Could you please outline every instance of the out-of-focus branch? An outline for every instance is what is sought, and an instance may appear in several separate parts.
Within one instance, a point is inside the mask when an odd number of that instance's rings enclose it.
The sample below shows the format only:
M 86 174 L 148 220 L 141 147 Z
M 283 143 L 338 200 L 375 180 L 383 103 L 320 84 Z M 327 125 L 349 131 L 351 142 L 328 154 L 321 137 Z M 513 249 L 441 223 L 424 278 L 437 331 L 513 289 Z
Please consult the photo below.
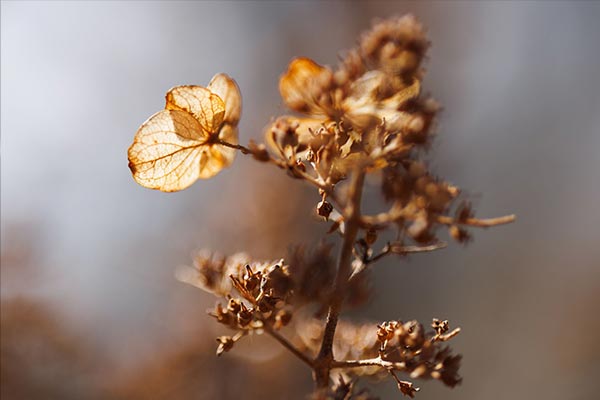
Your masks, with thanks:
M 367 264 L 375 263 L 385 256 L 392 254 L 403 255 L 413 253 L 418 253 L 429 252 L 445 248 L 447 247 L 447 243 L 443 242 L 440 242 L 429 245 L 423 246 L 405 246 L 400 243 L 392 242 L 393 243 L 388 243 L 380 253 L 372 257 L 367 260 Z
M 284 337 L 276 331 L 267 323 L 263 323 L 265 332 L 271 336 L 275 339 L 293 354 L 310 367 L 313 368 L 314 363 L 309 357 L 297 348 L 290 342 Z
M 472 218 L 468 218 L 464 220 L 458 220 L 448 216 L 437 216 L 437 222 L 442 224 L 449 225 L 464 225 L 476 227 L 481 227 L 485 228 L 500 225 L 507 224 L 513 222 L 517 217 L 513 214 L 494 218 L 482 219 Z
M 469 218 L 463 220 L 454 218 L 449 216 L 441 215 L 435 217 L 435 221 L 441 224 L 448 225 L 462 225 L 485 228 L 500 225 L 507 224 L 513 222 L 517 217 L 513 214 L 505 216 L 485 219 Z M 365 215 L 361 217 L 361 225 L 366 228 L 382 228 L 387 225 L 395 222 L 401 219 L 407 219 L 411 220 L 417 218 L 403 209 L 397 209 L 393 208 L 386 213 L 382 213 L 375 215 Z

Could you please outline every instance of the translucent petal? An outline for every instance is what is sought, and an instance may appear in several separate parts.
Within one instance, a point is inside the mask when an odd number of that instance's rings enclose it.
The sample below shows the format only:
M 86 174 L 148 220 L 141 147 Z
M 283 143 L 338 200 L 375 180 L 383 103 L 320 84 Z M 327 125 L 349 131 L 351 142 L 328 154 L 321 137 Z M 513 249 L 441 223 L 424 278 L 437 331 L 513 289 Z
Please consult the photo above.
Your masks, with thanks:
M 236 155 L 236 149 L 217 144 L 213 144 L 205 149 L 206 156 L 203 160 L 203 164 L 198 177 L 205 179 L 212 177 L 222 170 L 222 169 L 231 165 Z M 221 129 L 219 136 L 220 139 L 231 144 L 238 144 L 238 128 L 228 124 L 225 124 Z
M 224 73 L 221 73 L 214 76 L 207 87 L 211 92 L 219 96 L 225 105 L 225 109 L 224 122 L 236 126 L 240 120 L 242 105 L 241 94 L 238 86 L 234 80 Z
M 188 187 L 198 179 L 213 176 L 232 161 L 232 157 L 228 153 L 224 155 L 214 150 L 211 145 L 206 144 L 207 133 L 201 126 L 197 119 L 188 112 L 179 110 L 162 110 L 151 117 L 139 128 L 128 151 L 129 166 L 136 181 L 142 186 L 167 192 L 179 191 Z
M 210 134 L 216 134 L 223 122 L 225 111 L 225 105 L 222 99 L 217 95 L 205 88 L 200 86 L 180 86 L 170 89 L 166 96 L 166 104 L 165 108 L 168 110 L 182 110 L 192 114 L 198 121 L 203 130 Z

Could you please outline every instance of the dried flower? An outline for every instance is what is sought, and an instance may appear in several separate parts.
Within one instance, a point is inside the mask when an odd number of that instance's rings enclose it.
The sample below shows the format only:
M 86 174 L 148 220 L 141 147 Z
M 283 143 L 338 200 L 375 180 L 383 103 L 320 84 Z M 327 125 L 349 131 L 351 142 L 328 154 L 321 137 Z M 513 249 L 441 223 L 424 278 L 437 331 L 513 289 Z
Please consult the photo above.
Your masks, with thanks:
M 140 127 L 128 152 L 129 166 L 135 180 L 144 187 L 169 192 L 185 189 L 199 178 L 210 178 L 232 163 L 236 151 L 219 143 L 223 141 L 237 145 L 237 127 L 241 111 L 241 96 L 235 82 L 225 74 L 218 74 L 212 79 L 207 88 L 199 86 L 179 86 L 167 91 L 165 109 L 153 115 Z
M 485 220 L 475 219 L 469 203 L 456 204 L 461 190 L 431 173 L 423 157 L 431 142 L 439 103 L 420 92 L 424 73 L 422 66 L 429 44 L 422 25 L 411 15 L 378 22 L 362 36 L 357 47 L 348 51 L 336 68 L 322 66 L 307 58 L 293 59 L 278 84 L 285 105 L 302 116 L 281 115 L 266 128 L 266 145 L 251 142 L 247 148 L 236 143 L 241 107 L 240 93 L 234 81 L 221 73 L 207 87 L 185 86 L 174 88 L 167 95 L 167 106 L 141 126 L 129 151 L 130 166 L 136 180 L 144 186 L 167 191 L 181 190 L 200 178 L 212 177 L 232 161 L 235 150 L 283 170 L 290 176 L 313 185 L 320 198 L 316 211 L 326 221 L 333 221 L 328 233 L 338 233 L 343 240 L 336 258 L 333 244 L 322 242 L 313 248 L 293 246 L 286 258 L 259 262 L 242 252 L 226 257 L 206 251 L 199 252 L 193 267 L 179 267 L 176 278 L 207 291 L 222 299 L 209 314 L 236 335 L 218 337 L 217 355 L 230 350 L 246 333 L 268 334 L 311 368 L 317 388 L 313 399 L 372 399 L 366 391 L 355 389 L 358 376 L 393 377 L 402 393 L 412 398 L 420 390 L 411 382 L 398 379 L 397 373 L 405 373 L 412 379 L 436 379 L 451 387 L 461 382 L 458 372 L 462 356 L 454 355 L 446 345 L 461 329 L 451 330 L 447 320 L 433 319 L 430 332 L 420 322 L 395 320 L 377 323 L 354 324 L 339 318 L 343 309 L 364 303 L 372 293 L 369 277 L 373 265 L 386 256 L 436 251 L 446 246 L 437 236 L 440 228 L 447 228 L 451 237 L 464 244 L 470 237 L 465 226 L 486 227 L 512 222 L 514 215 Z M 389 203 L 389 209 L 374 215 L 363 214 L 361 204 L 366 175 L 379 171 L 382 198 Z M 340 379 L 332 384 L 331 375 L 339 370 Z M 377 244 L 385 237 L 396 237 L 393 241 Z

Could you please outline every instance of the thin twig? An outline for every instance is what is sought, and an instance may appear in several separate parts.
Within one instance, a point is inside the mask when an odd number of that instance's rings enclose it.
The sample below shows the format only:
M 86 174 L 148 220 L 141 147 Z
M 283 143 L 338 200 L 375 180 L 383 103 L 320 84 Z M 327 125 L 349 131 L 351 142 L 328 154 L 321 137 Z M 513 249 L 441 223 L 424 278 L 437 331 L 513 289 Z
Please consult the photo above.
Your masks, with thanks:
M 500 225 L 507 224 L 513 222 L 517 217 L 513 214 L 494 218 L 485 219 L 469 218 L 465 220 L 458 220 L 448 216 L 437 216 L 437 222 L 442 224 L 449 225 L 466 225 L 476 227 L 481 227 L 485 228 Z
M 434 218 L 438 223 L 446 225 L 464 225 L 476 227 L 481 227 L 485 228 L 500 225 L 507 224 L 513 222 L 517 217 L 513 214 L 500 217 L 486 219 L 470 218 L 463 220 L 457 219 L 449 216 L 441 215 Z M 386 213 L 382 213 L 375 215 L 366 215 L 361 217 L 361 224 L 363 227 L 370 228 L 372 227 L 381 228 L 400 219 L 406 219 L 411 220 L 417 217 L 404 211 L 404 209 L 392 209 Z
M 386 256 L 390 254 L 405 255 L 404 254 L 430 252 L 448 247 L 446 242 L 438 242 L 430 245 L 422 246 L 405 246 L 400 243 L 392 242 L 393 243 L 388 243 L 380 253 L 367 260 L 367 263 L 373 263 Z
M 233 144 L 219 139 L 215 142 L 226 147 L 227 147 L 239 150 L 244 154 L 252 154 L 251 150 L 248 148 L 242 145 L 238 144 Z
M 393 242 L 387 244 L 382 250 L 381 252 L 376 255 L 369 258 L 363 259 L 360 267 L 354 270 L 349 280 L 351 282 L 372 264 L 387 256 L 392 254 L 403 255 L 414 253 L 430 252 L 447 247 L 447 243 L 443 242 L 438 242 L 431 245 L 423 246 L 403 246 L 399 243 Z
M 372 366 L 378 366 L 387 369 L 392 369 L 402 371 L 406 369 L 406 364 L 403 362 L 394 362 L 383 360 L 379 357 L 375 358 L 358 360 L 334 361 L 331 365 L 332 370 L 333 369 L 358 368 Z
M 314 364 L 312 359 L 311 359 L 305 354 L 297 348 L 284 337 L 274 330 L 271 326 L 264 322 L 263 323 L 264 327 L 263 328 L 266 332 L 274 338 L 287 349 L 310 367 L 313 368 Z

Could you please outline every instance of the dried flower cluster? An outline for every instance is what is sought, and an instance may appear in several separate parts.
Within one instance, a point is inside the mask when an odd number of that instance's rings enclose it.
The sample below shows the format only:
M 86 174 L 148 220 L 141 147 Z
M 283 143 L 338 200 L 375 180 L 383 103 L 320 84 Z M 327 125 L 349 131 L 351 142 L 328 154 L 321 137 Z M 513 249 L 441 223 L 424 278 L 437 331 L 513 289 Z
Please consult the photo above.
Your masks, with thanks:
M 333 245 L 322 242 L 312 251 L 304 247 L 294 247 L 283 260 L 259 262 L 242 253 L 227 258 L 207 252 L 200 253 L 194 266 L 178 270 L 177 278 L 223 298 L 209 314 L 236 333 L 218 338 L 218 355 L 231 350 L 247 333 L 268 333 L 312 369 L 316 387 L 314 399 L 367 399 L 372 397 L 355 386 L 357 376 L 390 376 L 397 382 L 400 392 L 412 398 L 418 390 L 411 382 L 398 378 L 399 372 L 411 378 L 434 378 L 453 388 L 461 380 L 458 371 L 460 358 L 443 345 L 460 331 L 450 330 L 448 322 L 434 319 L 429 332 L 417 321 L 356 325 L 338 319 L 343 308 L 362 304 L 370 292 L 368 274 L 372 265 L 386 256 L 433 251 L 446 246 L 438 237 L 439 227 L 447 228 L 449 235 L 463 244 L 471 237 L 464 227 L 486 227 L 512 222 L 514 216 L 484 220 L 475 218 L 468 203 L 458 201 L 460 189 L 432 174 L 422 159 L 431 142 L 439 103 L 421 93 L 422 65 L 429 44 L 421 24 L 411 15 L 379 22 L 361 37 L 357 47 L 347 52 L 337 67 L 322 66 L 307 58 L 295 58 L 278 82 L 281 95 L 289 109 L 301 115 L 278 116 L 266 129 L 266 145 L 252 142 L 246 147 L 237 143 L 237 126 L 241 109 L 241 99 L 235 81 L 219 73 L 207 87 L 189 86 L 174 88 L 167 95 L 167 107 L 142 125 L 129 151 L 130 167 L 136 180 L 144 186 L 165 191 L 182 190 L 198 178 L 209 178 L 231 163 L 235 149 L 252 156 L 255 160 L 277 166 L 292 176 L 315 187 L 319 195 L 315 213 L 332 223 L 328 233 L 337 233 L 343 240 L 336 258 Z M 388 202 L 390 208 L 378 214 L 366 215 L 361 212 L 362 192 L 367 174 L 379 175 L 382 198 Z M 382 241 L 384 231 L 391 231 L 395 241 Z M 286 325 L 292 327 L 287 338 L 280 332 Z M 341 377 L 332 380 L 332 375 L 338 371 Z

